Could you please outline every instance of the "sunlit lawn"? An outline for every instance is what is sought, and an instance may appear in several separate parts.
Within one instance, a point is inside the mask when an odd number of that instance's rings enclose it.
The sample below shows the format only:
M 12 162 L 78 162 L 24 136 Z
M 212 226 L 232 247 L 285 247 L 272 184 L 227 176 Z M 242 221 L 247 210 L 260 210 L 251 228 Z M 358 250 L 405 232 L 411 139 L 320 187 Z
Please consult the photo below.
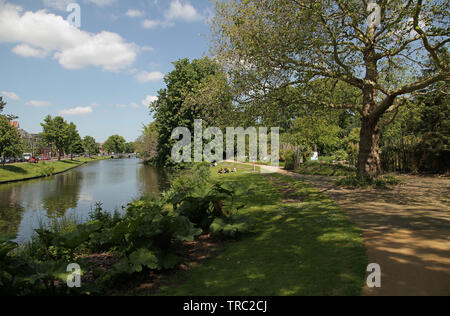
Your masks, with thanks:
M 6 165 L 0 165 L 0 182 L 17 180 L 36 177 L 41 176 L 43 172 L 43 168 L 46 167 L 53 166 L 55 173 L 61 172 L 77 166 L 87 162 L 92 162 L 103 158 L 77 158 L 73 160 L 56 161 L 46 162 L 40 162 L 37 164 L 26 163 Z
M 335 204 L 321 194 L 302 183 L 290 178 L 279 175 L 259 175 L 252 172 L 253 168 L 249 166 L 236 166 L 239 170 L 238 174 L 217 175 L 217 167 L 214 172 L 216 178 L 234 188 L 239 196 L 236 203 L 247 206 L 241 211 L 259 220 L 252 234 L 239 241 L 227 242 L 217 256 L 188 271 L 177 272 L 161 289 L 158 295 L 187 295 L 191 296 L 224 295 L 250 296 L 291 295 L 359 295 L 363 284 L 367 262 L 365 250 L 359 231 Z M 295 188 L 296 192 L 281 193 L 284 184 L 289 188 Z M 229 169 L 235 167 L 228 164 Z

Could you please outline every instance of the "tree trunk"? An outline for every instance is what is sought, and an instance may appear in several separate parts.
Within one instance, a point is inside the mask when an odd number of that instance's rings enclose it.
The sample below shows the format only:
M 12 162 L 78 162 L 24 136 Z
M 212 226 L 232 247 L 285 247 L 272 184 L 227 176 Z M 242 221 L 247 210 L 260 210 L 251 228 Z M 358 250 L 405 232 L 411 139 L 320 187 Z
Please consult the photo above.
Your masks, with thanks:
M 363 117 L 362 121 L 360 139 L 360 148 L 359 152 L 357 174 L 359 178 L 366 177 L 370 178 L 374 178 L 378 177 L 381 173 L 381 161 L 379 153 L 379 135 L 380 131 L 379 120 L 368 117 Z

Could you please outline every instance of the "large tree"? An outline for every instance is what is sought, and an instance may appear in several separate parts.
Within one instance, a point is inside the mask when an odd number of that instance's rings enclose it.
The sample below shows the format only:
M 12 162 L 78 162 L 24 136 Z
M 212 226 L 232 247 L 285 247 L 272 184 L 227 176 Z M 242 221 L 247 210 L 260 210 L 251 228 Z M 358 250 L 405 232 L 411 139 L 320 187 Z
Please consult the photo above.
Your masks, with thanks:
M 71 159 L 73 159 L 73 154 L 80 154 L 84 153 L 83 141 L 82 140 L 77 129 L 76 125 L 72 122 L 68 125 L 67 132 L 67 141 L 65 151 L 71 154 Z
M 116 135 L 112 135 L 114 136 L 109 137 L 107 141 L 104 143 L 103 148 L 109 153 L 119 154 L 124 153 L 124 152 L 126 148 L 126 141 L 122 136 Z
M 156 121 L 148 125 L 144 125 L 142 135 L 137 139 L 135 143 L 137 152 L 144 161 L 148 163 L 153 161 L 156 158 L 157 152 L 158 134 L 156 128 Z
M 58 151 L 58 160 L 61 160 L 61 154 L 66 150 L 70 141 L 69 124 L 61 117 L 57 117 L 53 118 L 49 115 L 44 119 L 44 123 L 40 123 L 43 128 L 42 136 L 47 143 L 53 146 L 55 146 Z
M 4 116 L 0 116 L 0 156 L 4 158 L 9 157 L 14 157 L 18 156 L 22 154 L 22 143 L 17 128 L 11 125 L 9 119 Z M 2 163 L 5 164 L 5 159 L 3 159 Z
M 85 153 L 90 156 L 99 154 L 100 150 L 99 146 L 96 142 L 95 138 L 94 138 L 90 136 L 86 136 L 83 140 L 83 145 Z
M 225 89 L 227 83 L 225 75 L 219 64 L 211 59 L 206 57 L 205 58 L 193 60 L 192 62 L 187 59 L 180 60 L 174 63 L 175 69 L 166 76 L 165 81 L 167 87 L 158 92 L 158 99 L 149 106 L 154 115 L 158 139 L 156 164 L 169 166 L 173 164 L 171 160 L 171 151 L 175 141 L 171 139 L 172 131 L 178 127 L 186 127 L 193 131 L 194 119 L 203 119 L 205 125 L 219 127 L 225 124 L 223 119 L 232 117 L 231 99 Z
M 243 99 L 254 98 L 288 86 L 302 86 L 305 92 L 302 96 L 305 102 L 331 108 L 348 109 L 361 116 L 360 148 L 357 167 L 359 177 L 376 177 L 382 172 L 379 153 L 380 121 L 384 114 L 403 104 L 402 98 L 432 85 L 448 88 L 450 78 L 448 49 L 449 29 L 448 0 L 423 1 L 419 0 L 379 0 L 374 12 L 368 12 L 370 2 L 358 0 L 226 0 L 217 2 L 213 27 L 215 31 L 214 53 L 229 70 L 230 77 L 239 88 Z M 323 78 L 327 78 L 336 82 L 352 86 L 359 91 L 360 104 L 336 102 L 333 96 L 324 98 L 328 91 L 312 87 L 310 83 Z M 379 12 L 382 23 L 378 26 L 372 18 Z

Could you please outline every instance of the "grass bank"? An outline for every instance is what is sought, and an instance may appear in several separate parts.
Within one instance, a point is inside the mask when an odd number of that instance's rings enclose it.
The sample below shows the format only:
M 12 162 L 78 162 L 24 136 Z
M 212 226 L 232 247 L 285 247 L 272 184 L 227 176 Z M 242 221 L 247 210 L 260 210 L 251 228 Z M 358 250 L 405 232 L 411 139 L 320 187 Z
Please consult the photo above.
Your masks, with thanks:
M 35 178 L 48 176 L 66 171 L 74 168 L 84 164 L 105 159 L 109 159 L 111 157 L 98 157 L 94 158 L 78 158 L 73 160 L 55 161 L 42 161 L 37 164 L 24 163 L 20 164 L 16 164 L 1 166 L 0 164 L 0 184 L 9 182 L 33 179 Z
M 216 179 L 233 188 L 236 192 L 236 203 L 245 205 L 241 212 L 259 220 L 251 234 L 238 241 L 228 242 L 223 245 L 218 255 L 187 271 L 176 272 L 160 289 L 157 295 L 178 295 L 201 296 L 215 295 L 260 296 L 333 295 L 359 295 L 364 283 L 365 269 L 367 262 L 366 254 L 360 232 L 337 205 L 323 195 L 298 180 L 280 175 L 262 175 L 253 173 L 251 166 L 222 164 L 218 167 L 238 168 L 238 174 L 217 175 L 217 168 L 212 170 Z

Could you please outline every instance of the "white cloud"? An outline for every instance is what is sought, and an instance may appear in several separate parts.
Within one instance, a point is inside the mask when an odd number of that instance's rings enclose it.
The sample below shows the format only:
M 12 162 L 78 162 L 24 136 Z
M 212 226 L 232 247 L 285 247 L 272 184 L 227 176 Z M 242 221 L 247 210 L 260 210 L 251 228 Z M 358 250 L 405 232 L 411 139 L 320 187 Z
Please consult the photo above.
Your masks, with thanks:
M 134 103 L 130 103 L 130 106 L 134 108 L 138 108 L 140 106 L 138 104 L 133 102 Z
M 142 105 L 146 106 L 144 107 L 149 107 L 150 104 L 158 100 L 158 97 L 157 96 L 153 96 L 149 95 L 142 101 Z
M 41 57 L 47 54 L 53 53 L 53 57 L 66 69 L 79 69 L 89 66 L 96 66 L 108 71 L 116 71 L 132 65 L 136 59 L 139 48 L 136 44 L 125 42 L 119 34 L 105 31 L 95 34 L 86 32 L 71 26 L 63 17 L 49 13 L 44 10 L 34 12 L 28 11 L 22 14 L 22 8 L 5 2 L 4 0 L 0 0 L 0 42 L 19 43 L 12 51 L 24 57 Z
M 158 71 L 150 72 L 144 71 L 140 71 L 142 72 L 137 73 L 135 77 L 136 77 L 137 81 L 141 83 L 145 83 L 153 81 L 158 81 L 163 79 L 164 78 L 164 74 Z
M 22 44 L 15 46 L 12 50 L 14 53 L 23 57 L 44 58 L 48 56 L 49 55 L 49 51 L 48 51 L 30 46 L 26 44 Z
M 155 20 L 147 19 L 142 21 L 141 24 L 142 28 L 151 29 L 158 27 L 171 27 L 175 25 L 175 21 L 179 20 L 187 22 L 193 22 L 202 20 L 206 19 L 195 9 L 195 7 L 187 1 L 183 3 L 179 0 L 173 0 L 170 4 L 169 8 L 164 14 L 164 19 L 160 20 Z
M 1 91 L 0 93 L 5 96 L 9 99 L 14 100 L 16 101 L 20 99 L 20 98 L 16 93 L 12 92 L 5 91 Z
M 65 109 L 58 112 L 59 115 L 64 115 L 68 116 L 77 115 L 87 115 L 93 113 L 93 110 L 91 106 L 87 106 L 89 107 L 78 107 L 71 109 Z
M 160 21 L 145 19 L 147 20 L 142 21 L 141 24 L 143 28 L 150 29 L 154 28 L 162 24 L 161 23 Z
M 184 4 L 179 0 L 175 0 L 170 3 L 170 5 L 169 10 L 166 12 L 165 17 L 169 20 L 181 20 L 190 22 L 195 21 L 201 20 L 203 19 L 202 15 L 198 13 L 196 9 L 188 2 L 184 3 Z
M 140 11 L 141 10 L 129 9 L 126 13 L 125 15 L 128 17 L 133 18 L 138 18 L 144 16 L 144 12 Z
M 52 105 L 52 103 L 47 101 L 43 101 L 33 100 L 32 101 L 26 102 L 25 105 L 35 107 L 47 107 Z

